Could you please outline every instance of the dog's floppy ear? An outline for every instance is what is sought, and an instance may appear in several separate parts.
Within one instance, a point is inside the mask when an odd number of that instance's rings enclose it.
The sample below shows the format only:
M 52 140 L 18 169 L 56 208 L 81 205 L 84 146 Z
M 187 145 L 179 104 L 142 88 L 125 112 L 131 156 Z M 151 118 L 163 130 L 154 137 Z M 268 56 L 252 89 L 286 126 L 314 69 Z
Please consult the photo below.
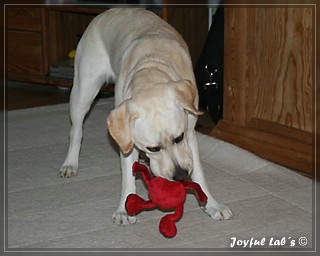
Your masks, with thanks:
M 127 100 L 122 103 L 110 113 L 107 119 L 108 130 L 113 138 L 117 143 L 124 154 L 127 154 L 132 150 L 133 146 L 133 141 L 132 137 L 131 130 L 132 123 L 134 119 L 131 115 L 128 109 L 129 101 L 131 100 Z
M 195 115 L 201 115 L 204 113 L 200 111 L 199 111 L 195 105 L 196 104 L 196 100 L 197 92 L 196 88 L 192 83 L 190 80 L 178 80 L 180 81 L 173 82 L 172 85 L 175 91 L 177 101 L 178 105 L 188 112 Z

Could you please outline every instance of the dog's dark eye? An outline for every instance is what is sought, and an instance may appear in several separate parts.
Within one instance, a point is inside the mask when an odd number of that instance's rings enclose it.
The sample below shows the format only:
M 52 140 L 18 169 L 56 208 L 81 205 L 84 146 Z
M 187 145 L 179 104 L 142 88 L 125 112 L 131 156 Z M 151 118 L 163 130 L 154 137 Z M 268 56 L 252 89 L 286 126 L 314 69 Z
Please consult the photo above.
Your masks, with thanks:
M 158 152 L 162 149 L 161 148 L 160 146 L 155 146 L 157 147 L 147 147 L 147 151 L 148 150 L 151 152 L 156 153 L 154 152 Z
M 183 139 L 184 137 L 184 133 L 181 134 L 181 135 L 173 140 L 173 143 L 176 144 L 180 143 Z

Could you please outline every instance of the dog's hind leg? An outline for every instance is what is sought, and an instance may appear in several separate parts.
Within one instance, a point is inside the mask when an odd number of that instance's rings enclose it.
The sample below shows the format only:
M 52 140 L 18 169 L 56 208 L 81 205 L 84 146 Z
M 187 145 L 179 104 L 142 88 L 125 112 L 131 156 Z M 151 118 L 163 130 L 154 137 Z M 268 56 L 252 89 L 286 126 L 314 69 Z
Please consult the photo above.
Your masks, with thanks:
M 85 117 L 101 87 L 106 81 L 106 65 L 99 65 L 98 61 L 91 58 L 85 58 L 82 55 L 81 63 L 75 62 L 75 71 L 74 82 L 70 97 L 70 113 L 71 125 L 69 147 L 66 159 L 60 170 L 60 176 L 67 178 L 76 175 L 78 168 L 79 156 L 83 134 L 83 124 Z

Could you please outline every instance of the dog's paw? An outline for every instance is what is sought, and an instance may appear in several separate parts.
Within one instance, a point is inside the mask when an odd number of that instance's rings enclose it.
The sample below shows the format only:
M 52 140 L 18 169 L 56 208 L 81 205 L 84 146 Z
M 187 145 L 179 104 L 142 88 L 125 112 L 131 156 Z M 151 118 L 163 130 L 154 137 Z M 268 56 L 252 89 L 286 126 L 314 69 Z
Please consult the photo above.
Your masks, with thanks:
M 132 216 L 129 216 L 126 212 L 122 211 L 117 211 L 113 214 L 112 219 L 115 224 L 116 224 L 124 226 L 128 225 L 133 224 L 136 222 L 136 217 Z
M 60 176 L 64 178 L 69 178 L 76 175 L 77 173 L 77 168 L 73 167 L 75 166 L 68 165 L 64 165 L 66 166 L 62 166 L 60 170 Z
M 227 207 L 223 205 L 220 204 L 216 206 L 207 206 L 203 207 L 203 209 L 209 216 L 215 220 L 228 220 L 233 218 L 233 214 L 231 210 Z

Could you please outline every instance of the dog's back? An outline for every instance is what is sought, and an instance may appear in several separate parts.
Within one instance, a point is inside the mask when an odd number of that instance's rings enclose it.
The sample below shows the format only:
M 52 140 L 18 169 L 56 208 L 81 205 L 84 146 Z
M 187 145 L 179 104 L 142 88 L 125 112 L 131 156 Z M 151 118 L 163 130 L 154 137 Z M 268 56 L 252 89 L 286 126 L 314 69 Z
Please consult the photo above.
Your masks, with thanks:
M 91 44 L 89 48 L 98 51 L 100 55 L 107 54 L 114 72 L 118 76 L 120 72 L 120 66 L 123 64 L 121 60 L 123 59 L 127 52 L 131 50 L 137 45 L 140 50 L 145 52 L 143 53 L 148 56 L 148 47 L 145 47 L 147 44 L 157 48 L 161 54 L 161 56 L 167 56 L 165 51 L 171 51 L 175 44 L 179 44 L 177 48 L 184 49 L 188 55 L 188 48 L 180 34 L 175 31 L 169 24 L 153 13 L 144 9 L 120 8 L 116 8 L 108 10 L 94 18 L 83 35 L 78 47 L 87 48 L 87 44 Z M 144 44 L 140 44 L 142 40 Z M 167 55 L 172 55 L 168 52 Z

